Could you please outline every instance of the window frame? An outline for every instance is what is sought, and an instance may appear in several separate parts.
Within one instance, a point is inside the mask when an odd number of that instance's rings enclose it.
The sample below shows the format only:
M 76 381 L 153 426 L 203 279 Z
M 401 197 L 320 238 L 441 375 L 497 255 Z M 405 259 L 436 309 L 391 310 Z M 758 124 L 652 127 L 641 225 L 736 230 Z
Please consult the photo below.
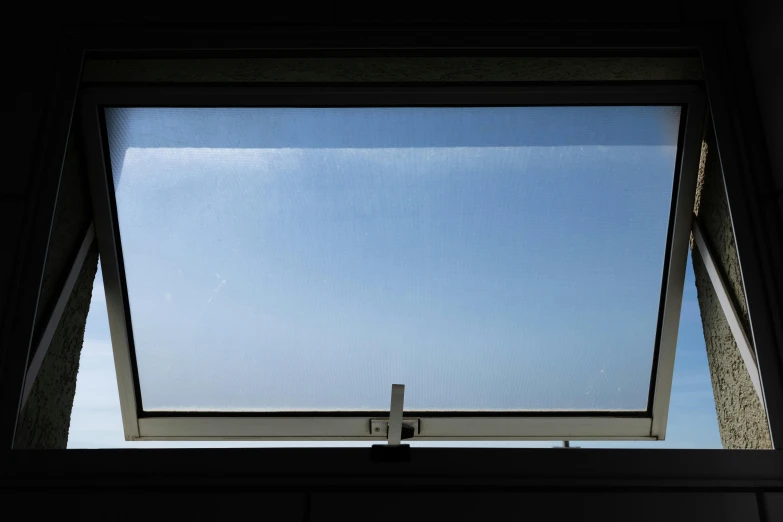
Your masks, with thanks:
M 144 412 L 141 407 L 141 397 L 133 350 L 132 330 L 112 178 L 108 158 L 108 143 L 103 120 L 103 108 L 113 106 L 166 107 L 245 107 L 476 106 L 681 105 L 682 112 L 655 350 L 647 412 L 539 412 L 478 414 L 405 412 L 405 418 L 421 419 L 417 440 L 661 440 L 665 438 L 698 167 L 705 121 L 705 100 L 701 86 L 694 83 L 614 83 L 610 84 L 491 84 L 471 85 L 445 84 L 273 85 L 147 85 L 86 88 L 82 93 L 81 112 L 97 240 L 99 246 L 124 431 L 126 440 L 385 440 L 370 431 L 370 420 L 388 417 L 388 412 L 327 413 L 311 416 L 300 414 L 209 412 Z

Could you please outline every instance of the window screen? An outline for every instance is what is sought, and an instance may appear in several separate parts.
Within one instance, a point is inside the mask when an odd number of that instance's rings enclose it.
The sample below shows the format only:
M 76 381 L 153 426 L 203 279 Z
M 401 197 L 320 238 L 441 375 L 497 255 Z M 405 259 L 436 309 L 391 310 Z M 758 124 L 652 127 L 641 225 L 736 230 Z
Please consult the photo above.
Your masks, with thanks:
M 144 412 L 368 412 L 388 410 L 390 384 L 405 383 L 405 412 L 645 412 L 649 405 L 678 150 L 680 105 L 625 106 L 233 108 L 108 108 L 104 110 L 141 405 Z

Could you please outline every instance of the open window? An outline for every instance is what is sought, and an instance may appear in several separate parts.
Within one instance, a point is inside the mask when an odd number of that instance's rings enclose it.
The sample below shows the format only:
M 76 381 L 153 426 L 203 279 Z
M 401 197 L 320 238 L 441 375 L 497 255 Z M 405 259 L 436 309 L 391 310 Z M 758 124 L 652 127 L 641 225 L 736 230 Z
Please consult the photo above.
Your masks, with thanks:
M 451 86 L 232 86 L 93 88 L 83 97 L 83 119 L 98 239 L 125 434 L 127 439 L 384 439 L 392 384 L 406 385 L 404 417 L 420 440 L 519 439 L 664 439 L 704 118 L 702 91 L 691 85 Z

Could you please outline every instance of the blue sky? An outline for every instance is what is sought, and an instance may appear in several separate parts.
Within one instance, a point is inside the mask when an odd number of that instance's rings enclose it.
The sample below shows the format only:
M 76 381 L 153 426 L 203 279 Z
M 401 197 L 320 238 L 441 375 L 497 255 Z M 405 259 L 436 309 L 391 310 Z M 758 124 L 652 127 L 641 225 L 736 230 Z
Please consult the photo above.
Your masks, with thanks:
M 407 409 L 641 410 L 646 407 L 680 111 L 667 107 L 558 108 L 374 109 L 115 109 L 106 114 L 144 407 L 149 410 L 230 410 L 387 409 L 391 383 L 405 383 Z M 689 264 L 666 443 L 603 443 L 610 446 L 720 447 L 694 282 Z M 194 443 L 124 443 L 102 289 L 98 277 L 87 327 L 68 447 L 170 446 Z M 549 443 L 505 443 L 479 445 L 553 445 Z

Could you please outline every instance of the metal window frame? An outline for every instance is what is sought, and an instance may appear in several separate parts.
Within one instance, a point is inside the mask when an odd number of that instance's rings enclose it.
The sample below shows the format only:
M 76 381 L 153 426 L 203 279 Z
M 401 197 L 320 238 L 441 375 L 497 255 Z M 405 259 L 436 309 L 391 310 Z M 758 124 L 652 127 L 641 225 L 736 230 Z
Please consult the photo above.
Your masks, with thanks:
M 366 412 L 346 414 L 305 414 L 143 412 L 136 369 L 131 324 L 113 185 L 108 158 L 108 144 L 103 121 L 103 106 L 169 107 L 266 107 L 460 106 L 647 105 L 679 105 L 683 108 L 672 200 L 648 408 L 643 412 L 534 412 L 478 414 L 474 412 L 405 412 L 405 418 L 420 418 L 418 440 L 661 440 L 665 438 L 691 223 L 706 106 L 701 85 L 684 83 L 643 84 L 614 82 L 610 84 L 547 85 L 517 84 L 446 85 L 442 84 L 356 85 L 168 85 L 93 87 L 83 90 L 81 102 L 82 122 L 92 195 L 96 235 L 99 245 L 124 430 L 126 440 L 382 440 L 386 437 L 371 434 L 370 420 L 388 416 L 388 412 Z
M 728 286 L 717 264 L 711 248 L 701 229 L 698 218 L 694 215 L 692 231 L 695 248 L 701 258 L 722 310 L 740 354 L 748 372 L 751 382 L 763 408 L 764 404 L 764 397 L 754 351 L 728 289 Z

